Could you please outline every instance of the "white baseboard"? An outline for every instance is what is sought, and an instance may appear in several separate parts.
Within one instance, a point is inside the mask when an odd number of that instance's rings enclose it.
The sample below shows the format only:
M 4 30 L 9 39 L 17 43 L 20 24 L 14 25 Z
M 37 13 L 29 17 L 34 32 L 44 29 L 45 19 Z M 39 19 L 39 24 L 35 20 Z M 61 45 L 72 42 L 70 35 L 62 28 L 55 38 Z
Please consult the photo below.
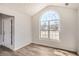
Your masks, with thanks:
M 72 49 L 68 49 L 66 48 L 67 49 L 60 47 L 56 47 L 52 45 L 43 43 L 37 42 L 31 42 L 37 44 L 41 44 L 47 46 L 55 48 L 58 48 L 70 51 L 76 52 L 77 51 L 73 49 L 71 48 Z
M 11 50 L 15 51 L 19 49 L 32 43 L 33 42 L 28 42 L 30 43 L 27 43 L 21 46 Z

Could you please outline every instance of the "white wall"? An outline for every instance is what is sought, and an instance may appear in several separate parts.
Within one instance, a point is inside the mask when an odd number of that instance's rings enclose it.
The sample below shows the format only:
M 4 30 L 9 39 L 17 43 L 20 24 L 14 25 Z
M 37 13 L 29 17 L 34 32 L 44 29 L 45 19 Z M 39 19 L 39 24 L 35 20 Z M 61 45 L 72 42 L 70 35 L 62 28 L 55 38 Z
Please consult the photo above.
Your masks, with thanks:
M 12 9 L 7 8 L 9 7 L 4 6 L 0 6 L 0 13 L 3 13 L 9 15 L 15 16 L 14 25 L 14 32 L 15 36 L 14 34 L 14 39 L 15 43 L 14 41 L 14 47 L 11 49 L 16 50 L 26 45 L 30 44 L 32 40 L 30 39 L 32 39 L 31 32 L 31 17 L 28 15 L 23 14 L 12 10 Z
M 0 45 L 2 41 L 2 20 L 0 16 Z
M 76 22 L 77 24 L 76 23 L 77 27 L 76 26 L 77 30 L 76 29 L 77 36 L 77 52 L 79 55 L 79 8 L 77 11 L 77 18 L 78 18 Z
M 31 38 L 32 39 L 31 33 L 32 35 L 31 30 L 31 17 L 27 15 L 18 14 L 17 17 L 14 18 L 16 18 L 15 23 L 15 40 L 16 38 L 15 43 L 15 48 L 17 49 L 27 45 L 31 43 L 32 42 Z
M 75 27 L 76 29 L 76 24 L 75 19 L 76 21 L 75 17 L 76 19 L 76 10 L 74 9 L 67 8 L 61 7 L 57 7 L 51 6 L 49 7 L 48 7 L 42 10 L 38 13 L 33 16 L 32 24 L 32 28 L 33 32 L 32 30 L 33 34 L 32 32 L 33 38 L 33 42 L 39 44 L 47 45 L 53 47 L 60 48 L 72 51 L 76 51 L 76 37 L 75 39 L 76 34 L 76 30 Z M 53 41 L 49 40 L 39 40 L 39 19 L 40 15 L 42 15 L 45 11 L 49 11 L 47 10 L 57 11 L 59 14 L 61 19 L 60 20 L 61 25 L 60 36 L 60 41 L 56 41 L 52 40 Z

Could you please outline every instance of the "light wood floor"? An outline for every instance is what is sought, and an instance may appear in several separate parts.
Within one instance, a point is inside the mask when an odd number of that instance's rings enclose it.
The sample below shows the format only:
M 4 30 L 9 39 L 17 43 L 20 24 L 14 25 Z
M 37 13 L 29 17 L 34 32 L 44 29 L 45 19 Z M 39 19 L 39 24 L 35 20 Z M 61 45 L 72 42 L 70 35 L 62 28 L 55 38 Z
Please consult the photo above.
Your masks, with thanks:
M 48 47 L 41 45 L 35 44 L 31 44 L 29 45 L 24 47 L 14 52 L 15 51 L 12 51 L 9 49 L 2 46 L 0 48 L 0 56 L 76 56 L 76 54 L 72 52 L 67 51 L 59 49 Z

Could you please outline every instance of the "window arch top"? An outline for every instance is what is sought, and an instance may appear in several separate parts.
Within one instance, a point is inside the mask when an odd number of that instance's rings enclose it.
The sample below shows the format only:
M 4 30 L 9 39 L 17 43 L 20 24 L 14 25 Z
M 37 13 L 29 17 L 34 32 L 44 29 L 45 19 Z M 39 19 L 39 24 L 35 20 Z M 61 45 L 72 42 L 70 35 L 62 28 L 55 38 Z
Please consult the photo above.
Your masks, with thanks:
M 58 13 L 54 11 L 48 11 L 44 13 L 41 17 L 41 21 L 50 21 L 48 20 L 58 21 L 60 18 Z

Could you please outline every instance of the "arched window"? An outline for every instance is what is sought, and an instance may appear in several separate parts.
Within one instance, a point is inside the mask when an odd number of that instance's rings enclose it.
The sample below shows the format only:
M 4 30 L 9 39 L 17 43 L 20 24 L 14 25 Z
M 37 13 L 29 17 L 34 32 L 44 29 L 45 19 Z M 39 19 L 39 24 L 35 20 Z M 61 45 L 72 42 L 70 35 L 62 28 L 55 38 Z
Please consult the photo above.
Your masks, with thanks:
M 41 16 L 40 21 L 40 37 L 43 38 L 47 39 L 45 38 L 50 39 L 55 39 L 59 40 L 59 25 L 60 21 L 59 23 L 60 19 L 59 14 L 57 12 L 53 11 L 48 11 L 46 12 Z

